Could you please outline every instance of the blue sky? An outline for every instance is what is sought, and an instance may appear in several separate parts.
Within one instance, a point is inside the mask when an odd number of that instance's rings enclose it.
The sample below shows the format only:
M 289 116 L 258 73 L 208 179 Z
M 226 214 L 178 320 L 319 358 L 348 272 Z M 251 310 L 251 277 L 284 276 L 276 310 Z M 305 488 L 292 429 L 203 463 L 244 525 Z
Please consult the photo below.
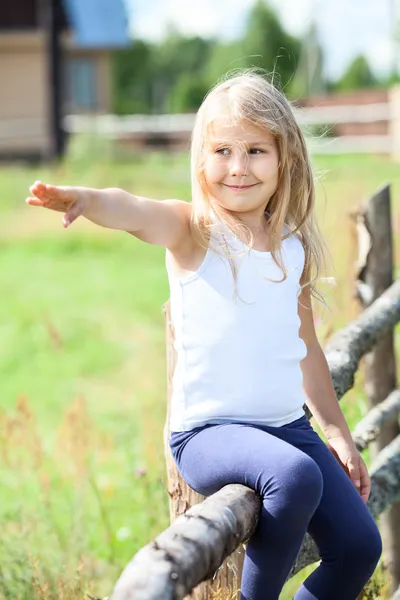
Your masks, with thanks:
M 318 28 L 320 40 L 325 52 L 327 74 L 334 78 L 340 76 L 350 60 L 359 53 L 365 54 L 374 70 L 378 73 L 387 72 L 393 60 L 393 46 L 391 42 L 395 12 L 399 6 L 400 0 L 269 0 L 270 4 L 275 7 L 286 29 L 298 36 L 306 32 L 311 19 L 315 20 Z M 161 39 L 165 33 L 168 23 L 173 23 L 183 34 L 192 35 L 217 36 L 222 39 L 230 39 L 239 36 L 245 24 L 246 15 L 256 0 L 204 0 L 194 3 L 187 0 L 123 0 L 127 6 L 133 36 L 155 40 Z

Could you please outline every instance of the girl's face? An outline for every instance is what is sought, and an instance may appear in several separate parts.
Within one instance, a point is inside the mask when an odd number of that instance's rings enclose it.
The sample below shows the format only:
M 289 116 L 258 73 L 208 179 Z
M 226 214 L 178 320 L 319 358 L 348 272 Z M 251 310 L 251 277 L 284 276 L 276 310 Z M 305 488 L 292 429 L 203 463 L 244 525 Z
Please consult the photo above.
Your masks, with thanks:
M 279 157 L 277 145 L 272 135 L 265 130 L 244 121 L 234 125 L 222 122 L 214 122 L 207 144 L 204 173 L 208 191 L 215 201 L 226 209 L 239 213 L 258 214 L 262 215 L 269 200 L 276 190 L 278 183 L 278 175 Z

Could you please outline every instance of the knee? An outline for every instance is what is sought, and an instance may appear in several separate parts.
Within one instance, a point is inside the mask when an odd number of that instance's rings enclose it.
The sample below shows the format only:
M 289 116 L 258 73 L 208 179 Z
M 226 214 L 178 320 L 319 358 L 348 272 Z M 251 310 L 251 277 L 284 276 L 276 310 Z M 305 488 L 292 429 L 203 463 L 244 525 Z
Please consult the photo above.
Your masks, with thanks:
M 368 554 L 367 556 L 367 560 L 370 564 L 373 571 L 378 563 L 383 551 L 382 540 L 381 535 L 377 526 L 376 526 L 372 533 L 368 537 L 366 542 L 369 546 Z
M 314 511 L 318 506 L 322 496 L 323 488 L 323 478 L 320 469 L 315 461 L 307 455 L 303 455 L 292 466 L 289 472 L 289 487 L 295 495 L 296 501 L 296 505 L 300 508 L 302 504 Z
M 305 454 L 301 454 L 300 456 L 296 455 L 295 459 L 281 469 L 279 475 L 280 483 L 279 488 L 282 496 L 281 501 L 284 506 L 294 507 L 298 518 L 302 513 L 309 519 L 319 504 L 322 495 L 323 487 L 323 479 L 321 471 L 315 461 Z
M 367 529 L 358 535 L 354 535 L 348 545 L 346 552 L 346 564 L 351 564 L 353 569 L 357 568 L 368 571 L 370 577 L 372 574 L 376 567 L 382 554 L 382 539 L 378 528 L 375 523 L 372 527 Z

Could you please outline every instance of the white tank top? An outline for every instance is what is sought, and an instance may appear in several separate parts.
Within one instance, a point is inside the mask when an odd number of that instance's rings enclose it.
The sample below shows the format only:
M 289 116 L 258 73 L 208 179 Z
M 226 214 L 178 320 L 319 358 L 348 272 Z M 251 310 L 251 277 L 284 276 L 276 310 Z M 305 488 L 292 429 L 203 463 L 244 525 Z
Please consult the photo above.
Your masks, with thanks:
M 304 413 L 305 396 L 302 387 L 302 373 L 299 362 L 306 356 L 306 346 L 299 336 L 298 295 L 300 287 L 299 281 L 304 267 L 304 250 L 298 235 L 292 235 L 282 241 L 282 258 L 287 270 L 287 279 L 279 284 L 264 279 L 282 280 L 282 270 L 274 263 L 271 253 L 251 249 L 246 255 L 234 258 L 237 269 L 237 297 L 234 297 L 234 279 L 228 259 L 215 253 L 209 247 L 201 265 L 195 273 L 179 279 L 173 274 L 169 264 L 169 251 L 166 252 L 166 265 L 169 279 L 171 319 L 174 330 L 174 342 L 177 358 L 173 379 L 170 412 L 170 431 L 186 431 L 209 423 L 237 422 L 281 426 L 301 417 Z M 226 225 L 219 222 L 211 234 L 217 242 L 223 234 L 233 252 L 247 249 L 246 245 L 236 238 Z M 290 232 L 289 226 L 285 225 L 284 235 Z

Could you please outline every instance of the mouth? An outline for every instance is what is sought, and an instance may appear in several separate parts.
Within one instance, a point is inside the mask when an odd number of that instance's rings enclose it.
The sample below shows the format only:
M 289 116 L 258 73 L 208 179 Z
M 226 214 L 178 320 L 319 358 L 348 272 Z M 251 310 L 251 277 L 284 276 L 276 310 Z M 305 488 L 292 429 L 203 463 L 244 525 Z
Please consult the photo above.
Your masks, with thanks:
M 242 191 L 247 190 L 255 186 L 256 184 L 241 186 L 235 186 L 231 185 L 223 184 L 224 186 L 236 191 Z

